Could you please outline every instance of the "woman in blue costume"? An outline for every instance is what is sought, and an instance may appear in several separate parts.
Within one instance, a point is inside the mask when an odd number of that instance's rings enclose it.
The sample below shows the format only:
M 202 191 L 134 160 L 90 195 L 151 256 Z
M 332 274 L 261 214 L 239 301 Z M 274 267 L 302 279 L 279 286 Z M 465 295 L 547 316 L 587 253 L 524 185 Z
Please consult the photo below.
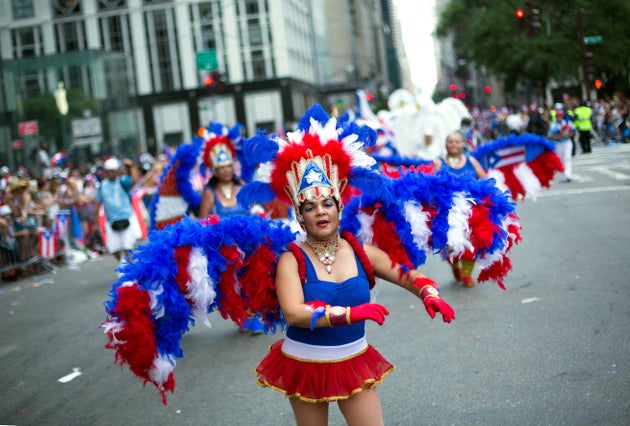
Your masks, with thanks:
M 436 160 L 434 167 L 436 171 L 443 171 L 458 176 L 475 179 L 483 178 L 487 178 L 487 175 L 480 163 L 473 157 L 463 152 L 464 144 L 462 133 L 454 132 L 447 136 L 446 143 L 447 156 L 444 158 Z M 474 286 L 474 281 L 472 277 L 472 273 L 475 263 L 473 251 L 467 250 L 460 258 L 456 259 L 447 258 L 452 268 L 454 277 L 457 281 L 461 281 L 465 287 L 470 287 Z
M 348 425 L 384 425 L 381 406 L 376 387 L 394 367 L 366 342 L 365 321 L 370 320 L 382 325 L 388 312 L 384 306 L 370 302 L 370 291 L 375 276 L 404 288 L 422 300 L 431 318 L 439 311 L 446 323 L 455 318 L 452 308 L 440 298 L 436 283 L 415 269 L 407 270 L 392 261 L 386 252 L 372 245 L 359 243 L 350 233 L 339 231 L 341 210 L 350 191 L 345 191 L 350 165 L 349 156 L 341 152 L 343 144 L 311 138 L 306 144 L 292 143 L 285 147 L 276 157 L 276 167 L 270 177 L 276 195 L 284 193 L 291 201 L 298 221 L 307 238 L 298 244 L 292 243 L 291 250 L 282 254 L 278 260 L 275 283 L 279 303 L 288 326 L 286 337 L 272 345 L 269 352 L 261 361 L 255 371 L 259 385 L 277 390 L 288 397 L 298 425 L 328 425 L 329 404 L 336 401 Z
M 215 137 L 208 142 L 204 151 L 205 164 L 211 168 L 212 175 L 204 189 L 199 208 L 198 217 L 205 218 L 212 213 L 222 217 L 240 214 L 249 214 L 249 210 L 245 209 L 237 203 L 236 195 L 243 184 L 234 171 L 234 163 L 235 153 L 232 145 L 227 137 Z M 240 329 L 243 332 L 251 331 L 252 334 L 262 334 L 264 327 L 259 316 L 254 315 L 249 317 Z
M 212 176 L 204 188 L 203 194 L 200 203 L 198 217 L 205 218 L 211 214 L 216 214 L 221 217 L 237 214 L 248 214 L 249 212 L 237 203 L 236 195 L 243 184 L 234 171 L 234 151 L 228 140 L 224 140 L 220 138 L 216 138 L 207 144 L 204 155 L 207 159 L 206 163 L 211 168 Z

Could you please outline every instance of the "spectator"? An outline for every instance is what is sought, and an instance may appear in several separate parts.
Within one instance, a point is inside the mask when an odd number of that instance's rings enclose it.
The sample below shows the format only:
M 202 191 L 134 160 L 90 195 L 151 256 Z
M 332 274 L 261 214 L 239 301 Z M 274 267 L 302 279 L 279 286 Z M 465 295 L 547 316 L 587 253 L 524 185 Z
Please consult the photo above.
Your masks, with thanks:
M 51 160 L 48 151 L 48 145 L 46 141 L 41 141 L 38 149 L 36 155 L 36 163 L 37 177 L 44 177 L 51 166 Z
M 133 162 L 126 161 L 125 164 L 129 169 L 130 174 L 119 176 L 121 165 L 119 159 L 111 158 L 104 163 L 104 177 L 98 189 L 94 198 L 98 203 L 94 211 L 98 212 L 100 205 L 104 208 L 106 220 L 105 227 L 105 239 L 108 252 L 114 255 L 119 262 L 119 268 L 125 263 L 129 255 L 129 251 L 133 249 L 140 234 L 139 226 L 133 212 L 129 193 L 132 186 L 138 179 L 138 171 Z M 98 213 L 96 213 L 94 219 L 98 224 Z

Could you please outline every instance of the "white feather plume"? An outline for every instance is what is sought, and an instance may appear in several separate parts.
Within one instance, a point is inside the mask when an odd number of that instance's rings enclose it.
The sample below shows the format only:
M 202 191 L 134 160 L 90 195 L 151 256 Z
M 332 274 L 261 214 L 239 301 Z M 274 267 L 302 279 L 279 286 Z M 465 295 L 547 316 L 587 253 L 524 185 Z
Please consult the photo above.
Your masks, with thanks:
M 469 220 L 472 214 L 472 206 L 474 202 L 472 198 L 466 198 L 462 192 L 455 192 L 452 198 L 453 205 L 449 211 L 448 218 L 449 229 L 447 233 L 447 243 L 450 249 L 449 254 L 451 259 L 458 257 L 466 251 L 474 248 L 472 244 L 469 240 L 470 232 Z
M 187 285 L 187 298 L 192 301 L 192 305 L 195 315 L 202 317 L 205 325 L 211 328 L 211 324 L 208 318 L 207 311 L 207 307 L 216 301 L 216 292 L 214 288 L 214 284 L 207 271 L 207 259 L 203 251 L 200 247 L 196 246 L 192 248 L 187 269 L 188 273 L 191 278 Z
M 404 215 L 411 228 L 411 233 L 413 236 L 414 242 L 419 249 L 426 251 L 429 247 L 429 240 L 431 236 L 431 231 L 428 225 L 430 217 L 429 212 L 423 210 L 422 206 L 418 203 L 414 201 L 405 201 L 403 208 Z

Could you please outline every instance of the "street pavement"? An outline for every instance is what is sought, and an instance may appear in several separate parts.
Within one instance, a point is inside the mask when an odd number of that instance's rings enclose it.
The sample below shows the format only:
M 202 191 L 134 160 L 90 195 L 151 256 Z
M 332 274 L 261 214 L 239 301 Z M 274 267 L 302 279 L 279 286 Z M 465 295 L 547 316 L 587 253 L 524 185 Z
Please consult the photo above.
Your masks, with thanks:
M 489 282 L 467 289 L 453 282 L 448 265 L 433 257 L 420 269 L 442 285 L 442 297 L 452 305 L 458 318 L 450 324 L 429 318 L 421 304 L 405 291 L 385 283 L 378 283 L 373 297 L 392 312 L 383 326 L 367 324 L 368 340 L 397 367 L 379 387 L 386 425 L 627 425 L 630 418 L 630 226 L 630 145 L 597 146 L 592 154 L 574 156 L 574 182 L 555 182 L 535 199 L 518 203 L 523 239 L 512 251 L 513 270 L 505 282 L 506 292 Z M 107 340 L 98 325 L 105 319 L 103 303 L 115 278 L 113 257 L 104 257 L 15 282 L 0 282 L 0 355 L 3 396 L 0 402 L 0 424 L 31 425 L 294 425 L 288 400 L 277 392 L 257 387 L 252 372 L 270 344 L 282 336 L 241 335 L 235 326 L 212 313 L 210 329 L 200 321 L 183 337 L 184 358 L 179 359 L 175 374 L 178 386 L 165 407 L 151 384 L 145 386 L 125 367 L 114 365 L 114 352 L 103 347 Z M 331 426 L 345 424 L 335 404 L 330 407 Z

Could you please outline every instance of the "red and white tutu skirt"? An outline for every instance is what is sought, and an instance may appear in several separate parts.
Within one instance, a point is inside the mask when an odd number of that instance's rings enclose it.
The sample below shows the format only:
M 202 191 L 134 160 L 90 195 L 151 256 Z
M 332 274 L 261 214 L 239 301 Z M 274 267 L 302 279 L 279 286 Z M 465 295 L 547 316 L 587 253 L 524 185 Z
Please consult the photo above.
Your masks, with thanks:
M 365 389 L 372 388 L 383 381 L 384 377 L 395 368 L 363 338 L 347 345 L 330 347 L 309 345 L 286 338 L 272 344 L 269 348 L 269 353 L 263 358 L 254 372 L 257 377 L 258 384 L 263 387 L 269 387 L 282 393 L 287 397 L 295 397 L 307 402 L 326 402 L 346 399 Z

